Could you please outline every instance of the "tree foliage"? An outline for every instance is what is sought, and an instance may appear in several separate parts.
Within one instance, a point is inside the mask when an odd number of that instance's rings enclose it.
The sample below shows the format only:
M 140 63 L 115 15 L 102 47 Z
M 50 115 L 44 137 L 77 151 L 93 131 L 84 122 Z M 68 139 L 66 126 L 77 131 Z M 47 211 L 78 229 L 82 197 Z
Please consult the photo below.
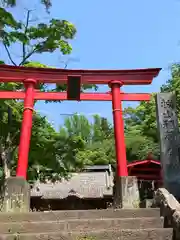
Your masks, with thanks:
M 114 163 L 115 159 L 113 133 L 113 129 L 110 123 L 106 119 L 101 117 L 97 115 L 94 116 L 93 123 L 90 123 L 86 117 L 82 115 L 74 115 L 66 119 L 63 128 L 69 136 L 77 136 L 81 138 L 84 142 L 84 147 L 78 150 L 76 154 L 76 162 L 77 166 L 82 167 L 85 165 L 94 165 Z
M 68 41 L 69 40 L 73 39 L 76 33 L 76 29 L 73 24 L 65 20 L 53 19 L 50 20 L 49 23 L 31 23 L 31 11 L 28 9 L 25 22 L 19 22 L 14 19 L 10 13 L 1 7 L 2 11 L 1 15 L 4 16 L 2 24 L 3 27 L 1 31 L 0 39 L 8 55 L 8 57 L 12 64 L 21 66 L 28 62 L 29 62 L 30 57 L 36 54 L 48 53 L 52 53 L 58 49 L 63 55 L 70 54 L 72 50 L 72 48 Z M 22 49 L 22 56 L 20 62 L 16 63 L 11 54 L 9 48 L 15 44 L 18 48 Z M 12 28 L 7 30 L 6 25 Z

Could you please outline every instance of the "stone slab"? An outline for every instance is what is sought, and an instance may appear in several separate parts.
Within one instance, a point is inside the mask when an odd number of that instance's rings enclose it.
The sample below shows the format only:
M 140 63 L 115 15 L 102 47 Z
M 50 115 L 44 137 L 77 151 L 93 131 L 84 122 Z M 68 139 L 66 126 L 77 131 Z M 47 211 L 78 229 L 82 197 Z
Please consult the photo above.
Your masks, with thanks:
M 30 187 L 26 180 L 22 178 L 16 177 L 10 177 L 5 180 L 5 183 L 3 197 L 3 206 L 2 211 L 5 212 L 17 212 L 22 213 L 31 211 L 30 210 Z
M 157 120 L 157 124 L 159 132 L 161 154 L 162 174 L 164 187 L 172 194 L 177 198 L 180 198 L 180 190 L 179 192 L 180 186 L 180 143 L 179 130 L 177 114 L 176 103 L 176 97 L 175 93 L 158 93 L 156 97 Z
M 41 222 L 41 224 L 38 222 L 25 222 L 5 223 L 1 223 L 0 226 L 0 233 L 3 234 L 7 234 L 9 233 L 14 234 L 18 232 L 19 233 L 37 233 L 46 232 L 69 231 L 92 231 L 105 229 L 108 230 L 133 229 L 137 229 L 154 228 L 154 227 L 158 228 L 162 228 L 163 226 L 163 220 L 165 219 L 158 217 L 160 218 L 136 218 L 136 220 L 133 219 L 135 218 L 129 218 L 121 219 L 123 218 L 111 219 L 91 219 L 71 220 L 55 221 Z
M 44 233 L 38 234 L 19 234 L 11 235 L 13 234 L 4 235 L 0 235 L 0 240 L 16 240 L 14 239 L 23 240 L 50 240 L 48 239 L 55 240 L 107 240 L 172 240 L 173 230 L 168 228 L 164 229 L 159 229 L 153 228 L 155 229 L 142 229 L 144 230 L 137 229 L 133 229 L 113 231 L 101 230 L 103 231 L 83 232 L 65 232 L 67 233 L 61 232 Z
M 34 222 L 53 221 L 65 220 L 76 219 L 96 219 L 121 218 L 131 218 L 148 217 L 152 218 L 153 217 L 159 217 L 160 215 L 160 210 L 159 208 L 149 209 L 140 209 L 136 208 L 138 209 L 114 209 L 92 210 L 78 210 L 60 211 L 38 212 L 20 213 L 22 214 L 16 213 L 0 213 L 0 222 L 6 223 L 15 222 Z

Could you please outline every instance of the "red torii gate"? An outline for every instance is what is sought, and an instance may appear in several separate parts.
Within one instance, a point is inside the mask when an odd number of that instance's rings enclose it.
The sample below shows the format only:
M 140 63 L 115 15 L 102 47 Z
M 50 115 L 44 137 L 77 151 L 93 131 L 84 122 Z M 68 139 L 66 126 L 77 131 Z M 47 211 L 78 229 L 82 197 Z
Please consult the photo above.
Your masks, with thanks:
M 124 134 L 124 128 L 122 108 L 122 101 L 150 101 L 150 94 L 143 94 L 121 93 L 120 88 L 124 85 L 144 85 L 151 84 L 154 77 L 156 77 L 161 69 L 160 68 L 129 70 L 76 70 L 60 69 L 42 68 L 20 67 L 4 65 L 0 65 L 0 82 L 19 82 L 24 84 L 26 90 L 25 92 L 19 91 L 0 91 L 0 99 L 24 99 L 24 108 L 22 125 L 20 139 L 18 161 L 17 171 L 16 176 L 26 178 L 28 165 L 28 157 L 30 144 L 32 124 L 32 118 L 34 106 L 34 100 L 65 100 L 88 101 L 112 101 L 113 116 L 114 124 L 115 143 L 117 167 L 117 173 L 119 177 L 124 176 L 128 176 L 126 154 L 126 150 Z M 37 83 L 48 83 L 67 84 L 68 86 L 67 92 L 60 93 L 58 92 L 40 92 L 34 89 Z M 111 87 L 111 92 L 105 93 L 80 93 L 80 88 L 81 84 L 107 84 Z

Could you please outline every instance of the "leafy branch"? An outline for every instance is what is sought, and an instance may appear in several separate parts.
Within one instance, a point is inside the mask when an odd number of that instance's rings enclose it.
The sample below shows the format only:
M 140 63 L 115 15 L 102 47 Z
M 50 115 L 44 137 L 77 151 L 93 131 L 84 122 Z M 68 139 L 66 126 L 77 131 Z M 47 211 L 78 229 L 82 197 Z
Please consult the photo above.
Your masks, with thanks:
M 27 34 L 28 26 L 29 26 L 30 14 L 31 10 L 28 10 L 27 13 L 26 22 L 24 32 L 25 36 Z M 25 40 L 22 44 L 23 50 L 23 61 L 25 59 L 26 55 L 26 45 Z
M 16 66 L 17 66 L 15 62 L 13 60 L 7 45 L 6 44 L 4 40 L 3 43 L 3 44 L 7 53 L 8 57 L 13 65 Z
M 15 22 L 14 24 L 12 15 L 9 16 L 9 18 L 12 17 L 10 22 L 11 29 L 7 32 L 3 27 L 0 38 L 4 46 L 7 53 L 8 57 L 13 65 L 17 65 L 21 66 L 25 64 L 33 54 L 52 53 L 58 49 L 63 55 L 67 55 L 71 53 L 72 49 L 71 45 L 69 44 L 68 40 L 73 39 L 76 33 L 76 29 L 73 24 L 65 20 L 51 19 L 48 24 L 43 23 L 39 23 L 35 25 L 30 25 L 31 19 L 31 10 L 27 11 L 26 19 L 25 23 Z M 22 59 L 19 64 L 16 64 L 12 57 L 10 53 L 9 47 L 18 43 L 22 46 Z M 3 14 L 7 15 L 7 12 L 3 12 Z

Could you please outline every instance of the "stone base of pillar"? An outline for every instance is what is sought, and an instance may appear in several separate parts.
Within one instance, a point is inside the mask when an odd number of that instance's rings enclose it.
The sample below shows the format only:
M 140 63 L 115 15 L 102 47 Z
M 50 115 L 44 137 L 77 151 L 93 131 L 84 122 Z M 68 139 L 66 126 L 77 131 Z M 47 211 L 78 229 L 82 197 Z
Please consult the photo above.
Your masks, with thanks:
M 22 178 L 18 177 L 11 177 L 7 179 L 6 178 L 4 185 L 2 193 L 2 202 L 1 200 L 2 206 L 1 211 L 4 212 L 17 212 L 15 213 L 22 212 L 29 212 L 30 210 L 30 187 L 26 180 Z
M 133 176 L 127 176 L 125 177 L 116 177 L 116 178 L 114 186 L 114 203 L 113 201 L 114 208 L 139 208 L 140 202 L 140 200 L 139 191 L 137 178 Z

